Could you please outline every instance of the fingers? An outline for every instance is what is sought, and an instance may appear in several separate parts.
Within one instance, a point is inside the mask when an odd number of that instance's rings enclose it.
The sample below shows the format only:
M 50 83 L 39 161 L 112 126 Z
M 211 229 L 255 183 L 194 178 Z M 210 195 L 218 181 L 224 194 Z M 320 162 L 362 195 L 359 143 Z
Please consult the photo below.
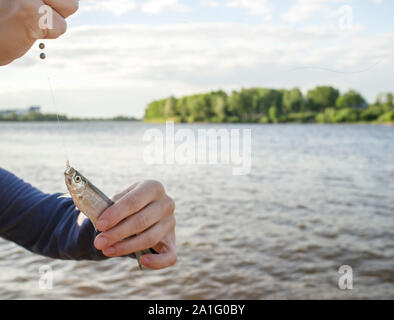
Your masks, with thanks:
M 177 255 L 175 247 L 175 245 L 171 245 L 165 253 L 155 254 L 147 254 L 142 256 L 140 260 L 141 264 L 150 269 L 152 269 L 156 270 L 166 268 L 173 265 L 177 262 Z
M 66 18 L 73 14 L 78 10 L 79 6 L 79 1 L 77 0 L 44 0 L 43 2 L 51 7 L 60 15 L 64 18 Z
M 134 184 L 125 190 L 120 193 L 113 196 L 112 199 L 113 202 L 117 202 L 125 195 L 130 191 L 134 189 L 138 184 L 139 183 L 136 183 Z
M 105 231 L 111 228 L 127 217 L 136 213 L 148 205 L 155 200 L 159 199 L 164 193 L 164 189 L 160 182 L 154 181 L 145 181 L 137 186 L 126 194 L 117 202 L 106 210 L 100 217 L 96 224 L 99 231 Z
M 138 235 L 126 240 L 121 241 L 103 250 L 103 254 L 109 257 L 122 256 L 154 247 L 157 244 L 167 235 L 174 230 L 175 226 L 175 219 L 172 215 L 162 220 L 144 232 Z
M 97 236 L 94 243 L 97 249 L 101 250 L 110 246 L 124 239 L 142 232 L 148 229 L 156 223 L 174 212 L 175 206 L 174 201 L 167 196 L 160 200 L 150 204 L 139 212 L 129 217 L 111 229 Z
M 164 188 L 159 182 L 153 181 L 145 181 L 145 182 L 133 185 L 123 192 L 115 196 L 113 199 L 116 203 L 105 211 L 97 222 L 97 229 L 103 232 L 96 237 L 94 245 L 98 250 L 102 250 L 103 254 L 109 257 L 125 256 L 145 249 L 152 248 L 160 254 L 146 254 L 141 257 L 141 263 L 146 267 L 152 269 L 163 269 L 176 263 L 177 257 L 175 245 L 175 218 L 173 214 L 175 209 L 175 203 L 170 197 L 166 195 Z
M 38 13 L 40 17 L 40 21 L 42 19 L 46 20 L 45 27 L 40 26 L 41 29 L 35 37 L 34 32 L 33 33 L 33 38 L 54 39 L 59 37 L 66 32 L 67 28 L 67 23 L 65 19 L 66 18 L 78 10 L 79 2 L 78 0 L 44 0 L 43 2 L 53 10 L 39 8 Z M 52 23 L 52 25 L 49 24 L 49 18 Z M 33 26 L 30 30 L 36 30 Z
M 50 29 L 46 29 L 44 30 L 44 34 L 45 34 L 43 38 L 48 39 L 55 39 L 59 37 L 66 32 L 67 28 L 67 24 L 66 20 L 55 11 L 53 11 L 53 27 Z

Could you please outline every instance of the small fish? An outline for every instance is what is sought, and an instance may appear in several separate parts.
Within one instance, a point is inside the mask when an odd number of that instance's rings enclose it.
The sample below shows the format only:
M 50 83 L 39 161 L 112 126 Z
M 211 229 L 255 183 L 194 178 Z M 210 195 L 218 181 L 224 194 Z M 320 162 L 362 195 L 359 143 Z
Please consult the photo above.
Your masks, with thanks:
M 65 172 L 64 171 L 66 185 L 76 207 L 90 219 L 96 229 L 96 223 L 101 214 L 108 208 L 114 204 L 114 202 L 95 186 L 86 178 L 76 170 L 70 166 L 67 161 L 67 166 Z M 143 269 L 140 260 L 141 255 L 148 253 L 152 253 L 151 250 L 146 250 L 135 253 L 140 269 Z

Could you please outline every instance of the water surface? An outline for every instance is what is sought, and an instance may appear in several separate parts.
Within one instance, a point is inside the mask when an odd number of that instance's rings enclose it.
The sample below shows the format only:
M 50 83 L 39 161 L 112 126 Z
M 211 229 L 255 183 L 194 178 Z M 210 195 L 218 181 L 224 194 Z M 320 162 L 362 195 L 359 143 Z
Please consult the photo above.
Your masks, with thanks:
M 56 123 L 0 123 L 0 165 L 48 193 L 65 192 L 63 174 L 67 153 L 73 165 L 79 169 L 107 194 L 113 194 L 142 179 L 152 178 L 162 181 L 168 192 L 176 201 L 177 232 L 179 260 L 176 266 L 162 271 L 138 272 L 135 261 L 119 258 L 101 262 L 79 262 L 54 260 L 32 254 L 20 247 L 0 239 L 0 298 L 122 299 L 299 299 L 394 298 L 394 131 L 392 127 L 366 125 L 323 126 L 315 125 L 177 125 L 176 128 L 199 128 L 252 129 L 253 141 L 253 166 L 249 175 L 233 177 L 230 165 L 203 166 L 149 165 L 144 163 L 142 155 L 146 144 L 142 140 L 143 133 L 153 126 L 139 123 L 100 122 L 96 123 L 65 123 L 60 131 Z M 354 288 L 350 291 L 338 290 L 338 270 L 341 265 L 351 265 L 354 273 Z M 39 266 L 50 265 L 54 272 L 53 289 L 48 291 L 38 288 Z M 62 134 L 67 150 L 62 146 Z

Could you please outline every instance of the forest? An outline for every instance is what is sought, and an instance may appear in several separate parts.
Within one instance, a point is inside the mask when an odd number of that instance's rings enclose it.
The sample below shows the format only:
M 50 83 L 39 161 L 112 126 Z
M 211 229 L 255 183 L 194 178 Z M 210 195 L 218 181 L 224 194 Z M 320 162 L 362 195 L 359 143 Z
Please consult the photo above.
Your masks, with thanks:
M 233 91 L 229 94 L 222 90 L 176 98 L 172 96 L 164 99 L 151 102 L 146 109 L 144 121 L 149 122 L 162 122 L 170 119 L 176 122 L 190 123 L 199 122 L 226 123 L 361 123 L 365 122 L 388 123 L 394 121 L 394 97 L 392 93 L 380 93 L 373 104 L 369 104 L 361 94 L 353 90 L 342 93 L 337 89 L 331 86 L 319 86 L 304 93 L 297 87 L 289 90 L 283 89 L 250 88 Z

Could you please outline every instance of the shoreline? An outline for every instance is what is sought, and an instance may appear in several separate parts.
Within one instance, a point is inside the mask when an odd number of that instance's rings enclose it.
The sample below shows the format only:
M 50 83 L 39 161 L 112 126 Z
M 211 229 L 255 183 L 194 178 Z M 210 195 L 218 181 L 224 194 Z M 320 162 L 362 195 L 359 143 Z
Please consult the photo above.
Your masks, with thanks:
M 371 125 L 390 126 L 388 127 L 394 126 L 394 123 L 390 122 L 353 122 L 331 123 L 307 122 L 292 122 L 270 123 L 246 122 L 175 122 L 175 124 L 192 125 L 249 125 L 270 126 L 293 125 L 333 125 L 337 126 L 344 125 Z M 61 123 L 97 123 L 102 122 L 125 123 L 141 123 L 151 125 L 165 125 L 167 121 L 155 121 L 133 120 L 123 120 L 101 119 L 82 119 L 74 120 L 71 119 L 67 120 L 60 120 Z M 34 120 L 30 121 L 26 120 L 0 120 L 0 125 L 3 123 L 25 123 L 57 123 L 57 120 Z

